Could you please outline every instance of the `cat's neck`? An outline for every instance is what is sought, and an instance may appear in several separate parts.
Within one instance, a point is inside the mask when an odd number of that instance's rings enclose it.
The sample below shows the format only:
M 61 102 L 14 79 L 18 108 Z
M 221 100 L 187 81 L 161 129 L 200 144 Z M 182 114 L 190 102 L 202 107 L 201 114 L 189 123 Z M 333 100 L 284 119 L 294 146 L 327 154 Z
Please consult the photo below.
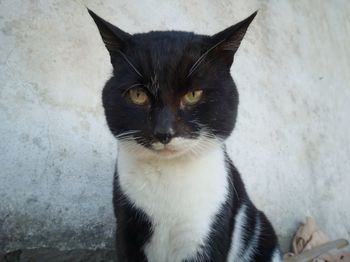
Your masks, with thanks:
M 212 148 L 195 157 L 167 159 L 156 158 L 140 159 L 123 147 L 119 148 L 118 163 L 117 168 L 119 180 L 119 188 L 131 203 L 145 214 L 155 227 L 151 241 L 145 245 L 145 253 L 150 261 L 169 261 L 169 256 L 173 257 L 175 261 L 183 261 L 199 252 L 204 239 L 208 236 L 213 220 L 225 201 L 229 192 L 229 182 L 224 149 L 219 146 L 216 148 Z
M 170 187 L 181 187 L 187 187 L 190 189 L 194 187 L 202 187 L 203 191 L 210 183 L 218 183 L 218 179 L 222 181 L 219 183 L 226 183 L 227 178 L 226 165 L 226 158 L 224 148 L 218 147 L 210 150 L 196 157 L 184 157 L 171 159 L 151 158 L 141 159 L 137 157 L 131 152 L 123 148 L 119 148 L 117 167 L 121 185 L 126 190 L 133 188 L 129 193 L 131 193 L 139 188 L 143 188 L 146 184 L 151 188 L 166 184 Z M 199 178 L 202 182 L 198 185 L 198 180 Z

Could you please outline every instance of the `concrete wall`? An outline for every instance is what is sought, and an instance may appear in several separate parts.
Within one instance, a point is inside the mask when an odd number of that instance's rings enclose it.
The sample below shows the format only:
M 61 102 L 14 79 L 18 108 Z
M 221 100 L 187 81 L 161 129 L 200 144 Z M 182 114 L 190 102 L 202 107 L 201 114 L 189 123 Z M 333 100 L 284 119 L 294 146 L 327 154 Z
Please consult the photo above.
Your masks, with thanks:
M 257 9 L 259 14 L 249 30 L 236 57 L 232 72 L 239 88 L 241 101 L 237 128 L 228 142 L 229 151 L 242 174 L 252 198 L 271 218 L 285 250 L 294 231 L 306 215 L 314 216 L 330 238 L 349 237 L 350 227 L 350 160 L 350 48 L 350 2 L 346 0 L 326 1 L 312 0 L 218 1 L 158 1 L 154 0 L 140 1 L 97 1 L 45 0 L 40 1 L 0 0 L 0 202 L 0 251 L 24 247 L 51 246 L 62 248 L 91 248 L 112 246 L 114 223 L 111 200 L 112 196 L 112 176 L 117 146 L 106 126 L 100 100 L 101 88 L 111 72 L 108 56 L 95 26 L 85 10 L 84 4 L 123 29 L 132 33 L 154 29 L 161 30 L 175 29 L 195 31 L 201 33 L 214 33 L 244 18 Z

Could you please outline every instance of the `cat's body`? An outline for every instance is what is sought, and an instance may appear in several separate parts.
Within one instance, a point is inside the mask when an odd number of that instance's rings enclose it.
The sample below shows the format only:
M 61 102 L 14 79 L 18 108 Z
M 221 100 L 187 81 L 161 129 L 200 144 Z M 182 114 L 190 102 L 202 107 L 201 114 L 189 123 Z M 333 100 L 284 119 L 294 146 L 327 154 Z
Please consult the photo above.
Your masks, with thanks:
M 107 83 L 103 92 L 103 102 L 108 124 L 112 132 L 119 139 L 119 150 L 114 183 L 114 204 L 117 221 L 116 242 L 118 261 L 179 262 L 211 261 L 215 262 L 280 261 L 276 237 L 272 227 L 263 213 L 257 210 L 248 197 L 239 174 L 226 152 L 224 142 L 233 129 L 237 113 L 238 93 L 229 72 L 233 57 L 254 15 L 242 22 L 211 37 L 182 32 L 154 32 L 143 34 L 130 35 L 113 26 L 90 12 L 96 23 L 110 55 L 114 70 L 114 75 Z
M 248 198 L 239 174 L 225 152 L 224 148 L 217 148 L 209 154 L 202 155 L 195 160 L 189 159 L 183 159 L 170 164 L 159 161 L 138 161 L 129 156 L 124 154 L 121 148 L 118 158 L 117 170 L 115 178 L 115 193 L 114 204 L 116 208 L 116 218 L 121 224 L 116 232 L 121 242 L 128 238 L 129 242 L 118 257 L 127 257 L 138 256 L 134 261 L 146 261 L 163 262 L 192 261 L 279 261 L 279 254 L 276 248 L 277 240 L 275 235 L 270 233 L 273 229 L 263 213 L 257 210 Z M 143 230 L 132 230 L 141 226 Z

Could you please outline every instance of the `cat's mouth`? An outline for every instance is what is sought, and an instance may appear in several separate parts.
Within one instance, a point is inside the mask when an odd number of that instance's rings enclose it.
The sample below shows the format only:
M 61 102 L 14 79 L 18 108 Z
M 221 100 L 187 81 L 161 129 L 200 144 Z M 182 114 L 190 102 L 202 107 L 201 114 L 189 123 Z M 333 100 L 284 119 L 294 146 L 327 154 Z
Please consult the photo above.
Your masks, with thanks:
M 152 149 L 157 153 L 163 156 L 171 156 L 177 154 L 180 150 L 172 145 L 166 145 L 159 143 L 155 143 L 152 145 Z
M 176 156 L 181 155 L 189 150 L 190 147 L 197 143 L 197 141 L 189 140 L 191 139 L 179 138 L 174 138 L 167 144 L 163 144 L 159 142 L 153 143 L 151 146 L 152 151 L 156 153 L 157 155 L 167 157 L 172 157 Z
M 158 142 L 154 142 L 147 145 L 142 145 L 136 141 L 126 140 L 120 140 L 120 145 L 123 149 L 132 153 L 136 157 L 141 158 L 154 157 L 168 159 L 174 159 L 180 157 L 184 157 L 199 156 L 214 148 L 221 146 L 222 142 L 219 140 L 212 137 L 208 137 L 208 135 L 201 135 L 195 139 L 189 138 L 176 137 L 172 139 L 169 143 L 165 144 Z

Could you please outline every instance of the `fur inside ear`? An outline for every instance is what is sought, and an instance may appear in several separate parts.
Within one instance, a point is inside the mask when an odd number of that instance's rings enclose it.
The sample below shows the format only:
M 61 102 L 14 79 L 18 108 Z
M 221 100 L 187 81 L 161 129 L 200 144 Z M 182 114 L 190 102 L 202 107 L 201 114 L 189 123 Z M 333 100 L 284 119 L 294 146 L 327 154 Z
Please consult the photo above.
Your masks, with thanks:
M 125 42 L 131 35 L 123 31 L 117 27 L 111 24 L 100 17 L 92 11 L 88 9 L 89 14 L 90 14 L 97 26 L 99 30 L 100 34 L 107 49 L 110 53 L 111 55 L 116 52 L 117 52 L 124 48 Z
M 217 48 L 226 51 L 231 51 L 235 53 L 239 47 L 242 40 L 250 24 L 253 20 L 257 13 L 257 11 L 251 15 L 247 18 L 240 22 L 216 34 L 211 37 L 212 38 L 214 43 L 220 43 Z

